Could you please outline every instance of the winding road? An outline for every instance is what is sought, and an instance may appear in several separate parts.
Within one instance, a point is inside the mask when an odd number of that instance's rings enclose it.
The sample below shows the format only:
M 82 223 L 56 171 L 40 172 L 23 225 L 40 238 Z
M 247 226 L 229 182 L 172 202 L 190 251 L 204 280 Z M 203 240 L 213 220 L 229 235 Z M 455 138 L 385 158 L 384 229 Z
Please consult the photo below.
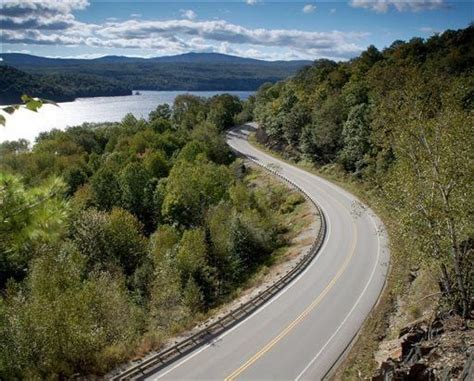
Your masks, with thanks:
M 327 222 L 327 235 L 319 254 L 305 270 L 290 284 L 266 304 L 247 318 L 209 343 L 197 349 L 178 361 L 152 375 L 147 379 L 192 380 L 319 380 L 323 378 L 346 350 L 378 299 L 385 282 L 389 265 L 388 240 L 382 223 L 372 211 L 360 203 L 357 198 L 339 187 L 323 179 L 268 155 L 249 144 L 247 138 L 252 126 L 247 126 L 231 129 L 226 138 L 231 148 L 264 165 L 278 168 L 279 173 L 299 186 L 321 207 Z

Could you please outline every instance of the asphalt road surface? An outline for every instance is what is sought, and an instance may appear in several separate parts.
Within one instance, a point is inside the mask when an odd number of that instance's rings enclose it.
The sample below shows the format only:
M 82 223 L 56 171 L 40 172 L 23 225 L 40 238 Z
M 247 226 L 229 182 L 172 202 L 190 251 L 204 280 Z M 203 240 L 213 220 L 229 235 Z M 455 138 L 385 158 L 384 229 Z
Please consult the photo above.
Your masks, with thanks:
M 197 349 L 185 357 L 152 375 L 148 379 L 187 380 L 321 380 L 344 352 L 374 306 L 383 287 L 389 264 L 389 253 L 386 234 L 381 221 L 354 196 L 328 181 L 274 158 L 251 146 L 246 140 L 251 126 L 234 128 L 228 134 L 228 143 L 233 149 L 266 165 L 270 165 L 299 186 L 320 205 L 327 222 L 327 235 L 320 252 L 303 273 L 271 300 L 250 316 L 211 342 Z

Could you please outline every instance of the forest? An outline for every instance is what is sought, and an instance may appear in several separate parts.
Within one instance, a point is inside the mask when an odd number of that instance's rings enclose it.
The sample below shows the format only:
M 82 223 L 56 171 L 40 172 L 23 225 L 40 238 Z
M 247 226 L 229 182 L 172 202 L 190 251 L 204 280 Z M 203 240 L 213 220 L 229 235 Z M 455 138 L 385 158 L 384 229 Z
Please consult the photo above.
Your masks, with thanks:
M 19 103 L 22 95 L 27 94 L 34 94 L 35 96 L 58 102 L 72 101 L 79 97 L 132 95 L 132 90 L 116 81 L 97 76 L 77 73 L 65 75 L 53 72 L 48 75 L 43 75 L 29 74 L 23 71 L 4 64 L 0 62 L 0 103 L 2 105 Z
M 391 294 L 393 302 L 371 332 L 364 331 L 375 342 L 385 335 L 383 328 L 413 279 L 409 277 L 424 271 L 427 279 L 434 278 L 435 289 L 423 289 L 410 312 L 413 320 L 420 317 L 422 305 L 440 311 L 453 311 L 464 319 L 466 328 L 472 320 L 474 293 L 474 226 L 473 222 L 474 126 L 474 25 L 460 30 L 449 30 L 426 39 L 414 38 L 407 42 L 398 41 L 381 51 L 371 46 L 358 57 L 347 62 L 320 60 L 300 71 L 292 79 L 262 86 L 257 93 L 253 113 L 261 128 L 256 133 L 257 141 L 286 159 L 316 170 L 319 174 L 349 186 L 378 210 L 390 232 L 392 256 Z M 376 346 L 359 350 L 359 356 L 373 359 Z M 372 374 L 363 373 L 361 366 L 344 375 L 349 379 Z
M 262 85 L 255 96 L 244 102 L 228 94 L 205 99 L 188 95 L 177 96 L 173 106 L 159 105 L 146 120 L 127 115 L 120 123 L 79 126 L 40 134 L 32 148 L 26 140 L 0 144 L 0 276 L 0 378 L 66 378 L 72 375 L 101 374 L 142 349 L 156 348 L 166 337 L 190 327 L 196 318 L 228 299 L 283 245 L 280 216 L 286 197 L 250 186 L 246 179 L 249 169 L 232 155 L 221 133 L 231 126 L 255 119 L 260 125 L 256 135 L 258 144 L 295 163 L 316 169 L 322 175 L 355 186 L 382 217 L 390 231 L 393 274 L 400 274 L 390 286 L 392 296 L 409 285 L 407 276 L 414 265 L 424 268 L 435 280 L 440 309 L 452 311 L 465 321 L 472 321 L 474 293 L 473 214 L 474 25 L 458 31 L 449 30 L 424 40 L 397 41 L 381 51 L 371 46 L 356 58 L 346 62 L 318 60 L 286 80 Z M 373 356 L 373 348 L 365 349 L 361 355 Z M 347 379 L 355 379 L 361 370 L 354 370 Z
M 288 190 L 250 184 L 249 179 L 250 169 L 234 157 L 224 140 L 222 132 L 237 120 L 249 118 L 247 106 L 232 95 L 219 95 L 208 99 L 183 94 L 175 99 L 174 106 L 160 105 L 144 120 L 128 115 L 119 123 L 80 126 L 41 133 L 32 148 L 26 140 L 3 142 L 0 146 L 0 353 L 0 379 L 32 379 L 67 378 L 73 375 L 102 375 L 120 362 L 160 346 L 167 338 L 192 326 L 210 310 L 229 299 L 263 266 L 270 266 L 274 250 L 285 245 L 285 228 L 280 219 L 303 199 L 296 195 L 287 200 Z
M 68 83 L 63 80 L 71 77 L 71 82 L 67 89 L 63 89 L 65 94 L 80 87 L 73 79 L 79 76 L 86 78 L 94 78 L 100 83 L 114 83 L 133 90 L 149 90 L 228 91 L 232 90 L 253 91 L 266 82 L 275 82 L 286 78 L 293 74 L 299 69 L 311 63 L 311 61 L 267 61 L 247 59 L 228 55 L 212 53 L 190 53 L 177 56 L 159 57 L 146 59 L 142 58 L 108 56 L 96 59 L 56 59 L 32 56 L 24 54 L 10 54 L 6 53 L 0 55 L 6 65 L 42 78 L 61 78 L 60 84 Z M 34 93 L 39 97 L 47 98 L 46 95 Z

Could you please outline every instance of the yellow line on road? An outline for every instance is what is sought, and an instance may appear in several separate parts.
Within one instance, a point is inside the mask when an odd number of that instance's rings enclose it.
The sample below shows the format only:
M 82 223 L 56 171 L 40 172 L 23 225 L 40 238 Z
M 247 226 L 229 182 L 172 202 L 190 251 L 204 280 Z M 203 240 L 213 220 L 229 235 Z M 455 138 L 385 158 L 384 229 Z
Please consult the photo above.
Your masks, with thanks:
M 354 254 L 357 240 L 357 230 L 354 221 L 352 221 L 352 226 L 354 230 L 354 236 L 351 247 L 350 255 L 346 257 L 345 261 L 339 270 L 326 287 L 310 305 L 293 321 L 279 334 L 241 366 L 225 379 L 225 381 L 232 381 L 260 358 L 273 347 L 291 331 L 295 327 L 308 316 L 311 311 L 318 305 L 338 280 L 345 270 Z

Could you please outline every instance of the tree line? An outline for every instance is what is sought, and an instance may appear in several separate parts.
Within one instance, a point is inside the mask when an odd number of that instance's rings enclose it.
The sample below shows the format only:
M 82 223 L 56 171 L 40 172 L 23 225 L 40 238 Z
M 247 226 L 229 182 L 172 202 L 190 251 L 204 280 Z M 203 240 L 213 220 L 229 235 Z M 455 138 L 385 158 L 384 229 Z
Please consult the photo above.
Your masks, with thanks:
M 132 91 L 129 87 L 122 85 L 120 82 L 95 75 L 82 74 L 77 72 L 65 74 L 59 73 L 53 71 L 47 75 L 43 75 L 31 74 L 2 63 L 0 66 L 0 104 L 6 104 L 19 103 L 23 94 L 33 94 L 38 97 L 44 98 L 58 102 L 72 101 L 79 97 L 110 96 L 131 95 Z
M 162 57 L 147 59 L 140 59 L 128 57 L 105 57 L 97 59 L 55 59 L 8 53 L 1 55 L 5 64 L 20 70 L 29 73 L 39 78 L 59 77 L 64 78 L 87 77 L 94 78 L 99 82 L 112 82 L 130 89 L 147 90 L 226 91 L 234 90 L 247 91 L 254 91 L 265 82 L 275 82 L 294 74 L 297 70 L 311 62 L 309 61 L 271 61 L 248 60 L 238 57 L 210 54 L 195 54 L 176 60 L 171 57 Z M 80 83 L 72 82 L 69 89 L 80 88 Z M 47 97 L 43 94 L 26 92 L 39 97 Z
M 381 52 L 372 45 L 358 57 L 347 62 L 315 61 L 313 65 L 300 71 L 292 79 L 260 87 L 254 102 L 253 113 L 262 128 L 257 134 L 259 141 L 293 159 L 312 163 L 326 171 L 341 172 L 369 189 L 393 220 L 397 237 L 391 238 L 404 243 L 406 265 L 423 264 L 437 276 L 443 301 L 465 318 L 472 317 L 474 291 L 473 272 L 474 263 L 472 210 L 473 190 L 473 167 L 474 25 L 455 31 L 449 30 L 428 39 L 414 38 L 407 42 L 396 41 Z

